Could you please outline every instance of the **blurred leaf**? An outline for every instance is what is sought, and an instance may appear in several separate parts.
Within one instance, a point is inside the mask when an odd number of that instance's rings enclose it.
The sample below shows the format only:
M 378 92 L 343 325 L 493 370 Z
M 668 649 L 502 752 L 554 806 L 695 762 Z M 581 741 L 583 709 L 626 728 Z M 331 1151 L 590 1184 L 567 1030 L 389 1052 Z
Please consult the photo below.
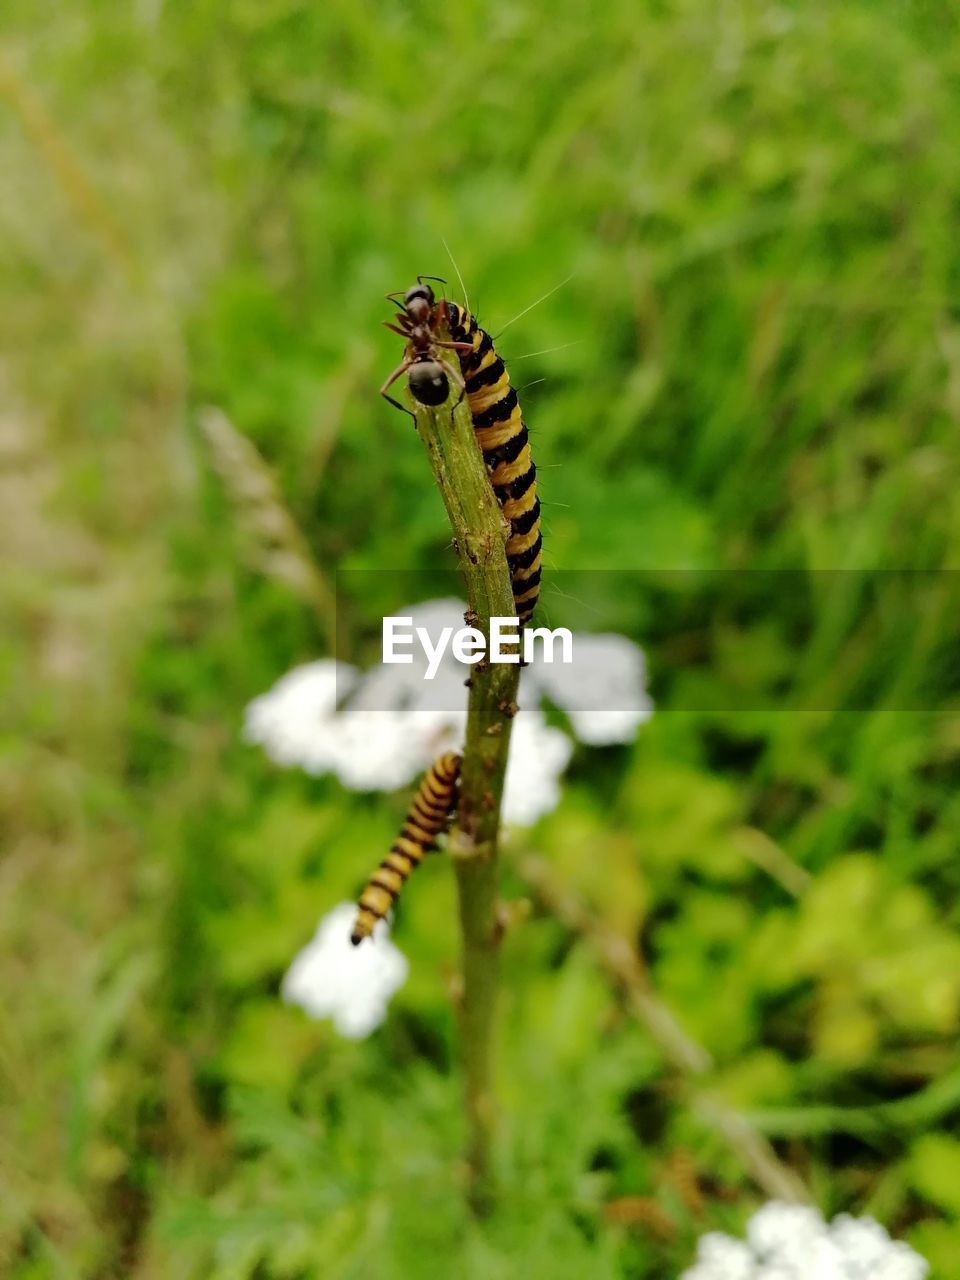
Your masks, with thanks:
M 913 1144 L 909 1164 L 909 1176 L 914 1189 L 928 1201 L 960 1219 L 960 1141 L 945 1134 L 929 1133 L 920 1136 Z
M 286 1093 L 295 1082 L 306 1057 L 329 1039 L 329 1029 L 310 1022 L 300 1010 L 284 1006 L 277 998 L 266 1001 L 249 1001 L 240 1008 L 238 1015 L 217 1055 L 217 1070 L 227 1079 L 238 1084 L 273 1089 Z

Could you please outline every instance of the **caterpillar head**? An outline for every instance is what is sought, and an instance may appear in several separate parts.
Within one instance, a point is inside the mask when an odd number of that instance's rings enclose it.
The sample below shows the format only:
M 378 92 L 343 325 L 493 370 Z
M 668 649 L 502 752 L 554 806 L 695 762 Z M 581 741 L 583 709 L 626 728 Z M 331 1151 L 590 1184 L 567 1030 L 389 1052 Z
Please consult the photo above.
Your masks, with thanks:
M 440 364 L 429 358 L 415 362 L 409 369 L 408 378 L 411 392 L 416 400 L 423 405 L 436 406 L 445 403 L 449 394 L 449 385 L 447 376 Z

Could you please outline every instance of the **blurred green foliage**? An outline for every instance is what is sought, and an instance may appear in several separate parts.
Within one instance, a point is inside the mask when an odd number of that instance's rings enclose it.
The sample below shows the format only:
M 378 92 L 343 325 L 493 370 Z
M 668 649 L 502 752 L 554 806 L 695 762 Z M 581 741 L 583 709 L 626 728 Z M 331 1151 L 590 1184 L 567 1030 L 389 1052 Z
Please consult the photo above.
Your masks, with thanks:
M 450 878 L 440 860 L 423 871 L 396 925 L 412 974 L 375 1038 L 351 1045 L 277 1001 L 279 977 L 324 910 L 353 893 L 395 827 L 406 797 L 352 797 L 331 781 L 282 773 L 238 740 L 243 705 L 296 662 L 333 651 L 331 622 L 251 562 L 245 532 L 196 426 L 198 408 L 215 403 L 258 448 L 329 578 L 336 568 L 449 570 L 448 533 L 414 433 L 375 394 L 398 355 L 381 296 L 421 272 L 451 274 L 442 240 L 450 243 L 482 319 L 495 331 L 574 272 L 572 279 L 503 335 L 525 393 L 545 505 L 545 610 L 564 613 L 548 579 L 556 569 L 958 569 L 960 40 L 951 7 L 913 0 L 637 4 L 436 6 L 413 2 L 7 0 L 0 21 L 1 284 L 0 459 L 3 888 L 0 894 L 0 1270 L 12 1277 L 326 1277 L 673 1276 L 709 1227 L 738 1228 L 761 1194 L 579 942 L 542 915 L 508 938 L 502 1011 L 502 1209 L 481 1227 L 464 1218 L 455 1034 L 446 981 L 457 959 Z M 942 600 L 884 619 L 883 645 L 864 643 L 838 598 L 815 619 L 771 586 L 744 615 L 717 606 L 717 626 L 678 661 L 674 617 L 612 593 L 617 626 L 645 635 L 660 706 L 633 749 L 579 752 L 560 809 L 530 835 L 564 886 L 637 947 L 654 988 L 717 1062 L 710 1089 L 766 1129 L 827 1211 L 873 1212 L 951 1278 L 960 1246 L 957 1056 L 960 718 L 942 643 L 957 619 L 947 575 Z M 744 710 L 795 672 L 824 708 L 862 681 L 875 711 Z M 368 638 L 382 601 L 349 599 L 346 647 Z M 700 1194 L 684 1195 L 670 1171 L 677 1152 L 693 1162 Z M 523 895 L 513 868 L 527 841 L 508 848 L 505 890 Z M 897 711 L 923 680 L 930 713 Z M 631 1219 L 608 1206 L 630 1196 L 648 1205 Z

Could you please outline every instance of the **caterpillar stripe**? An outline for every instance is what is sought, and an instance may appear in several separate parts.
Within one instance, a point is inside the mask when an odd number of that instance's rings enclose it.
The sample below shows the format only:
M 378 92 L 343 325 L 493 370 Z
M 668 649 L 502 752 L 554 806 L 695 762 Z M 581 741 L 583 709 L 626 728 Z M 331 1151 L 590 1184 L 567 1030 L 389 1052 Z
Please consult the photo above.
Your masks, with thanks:
M 426 853 L 435 847 L 435 837 L 445 830 L 449 822 L 461 765 L 461 757 L 454 753 L 446 753 L 437 758 L 426 772 L 400 831 L 389 852 L 371 876 L 358 901 L 358 910 L 350 940 L 355 946 L 371 935 L 377 922 L 385 917 L 411 873 L 420 863 Z
M 536 471 L 516 393 L 501 358 L 497 354 L 491 337 L 467 310 L 448 300 L 446 306 L 453 342 L 471 342 L 473 351 L 458 353 L 474 429 L 500 506 L 511 528 L 506 550 L 515 606 L 521 626 L 529 622 L 538 602 L 541 577 L 541 552 L 540 507 L 536 486 Z

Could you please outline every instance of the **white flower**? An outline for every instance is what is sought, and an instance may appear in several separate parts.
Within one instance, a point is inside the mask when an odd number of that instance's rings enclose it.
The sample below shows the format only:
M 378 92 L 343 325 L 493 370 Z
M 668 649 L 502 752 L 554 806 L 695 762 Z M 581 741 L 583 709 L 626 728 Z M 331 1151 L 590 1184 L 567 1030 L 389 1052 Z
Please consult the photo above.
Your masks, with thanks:
M 811 1248 L 814 1241 L 827 1235 L 828 1227 L 816 1209 L 808 1206 L 782 1203 L 773 1201 L 764 1205 L 753 1215 L 747 1225 L 747 1239 L 756 1256 L 764 1260 L 779 1261 L 802 1256 L 803 1251 Z
M 847 1215 L 839 1215 L 832 1224 L 831 1238 L 841 1256 L 848 1265 L 848 1274 L 863 1275 L 864 1280 L 921 1280 L 927 1274 L 927 1264 L 904 1242 L 892 1241 L 884 1228 L 871 1218 L 857 1219 Z
M 753 1255 L 746 1244 L 717 1232 L 708 1234 L 699 1241 L 698 1263 L 707 1268 L 706 1276 L 721 1276 L 725 1280 L 751 1280 L 753 1273 Z
M 452 745 L 443 725 L 425 713 L 389 711 L 351 711 L 343 713 L 330 729 L 332 763 L 330 769 L 347 788 L 358 791 L 391 790 L 404 786 L 418 776 L 441 751 Z
M 364 1039 L 383 1022 L 390 997 L 406 982 L 409 966 L 407 960 L 390 940 L 386 921 L 378 921 L 372 937 L 356 948 L 349 940 L 357 910 L 356 904 L 343 902 L 323 917 L 312 940 L 297 955 L 284 976 L 280 993 L 286 1002 L 298 1005 L 315 1019 L 330 1017 L 338 1034 L 349 1039 Z
M 633 740 L 640 725 L 651 718 L 653 703 L 646 691 L 646 665 L 643 651 L 628 638 L 615 634 L 576 634 L 573 644 L 573 660 L 570 664 L 535 662 L 524 674 L 524 688 L 535 687 L 569 715 L 574 732 L 583 743 L 596 746 L 627 743 Z
M 505 825 L 532 826 L 542 814 L 550 813 L 559 804 L 560 794 L 559 780 L 569 761 L 574 745 L 562 731 L 548 725 L 540 710 L 522 710 L 514 717 L 504 790 L 502 814 Z
M 335 720 L 338 697 L 343 697 L 355 686 L 358 674 L 353 667 L 331 660 L 322 660 L 296 667 L 278 680 L 269 692 L 254 699 L 245 711 L 244 737 L 247 741 L 261 745 L 275 762 L 282 765 L 298 765 L 312 773 L 322 773 L 332 768 L 334 757 L 331 730 Z
M 700 1240 L 695 1265 L 685 1271 L 679 1280 L 925 1280 L 929 1264 L 904 1243 L 891 1240 L 886 1230 L 871 1218 L 857 1219 L 842 1214 L 828 1225 L 814 1208 L 771 1202 L 760 1208 L 747 1224 L 747 1243 L 713 1232 Z
M 383 674 L 405 669 L 380 667 L 361 681 L 355 667 L 327 659 L 297 667 L 281 678 L 269 691 L 253 700 L 246 709 L 243 736 L 247 742 L 261 746 L 275 763 L 285 766 L 298 766 L 314 776 L 333 772 L 346 787 L 355 790 L 392 790 L 410 783 L 442 751 L 456 747 L 462 741 L 465 713 L 458 718 L 442 711 L 386 705 L 378 699 L 378 692 L 392 692 L 391 702 L 400 703 L 406 687 L 394 679 L 392 691 L 375 688 Z M 352 694 L 356 694 L 347 707 L 337 705 Z
M 449 645 L 432 680 L 424 679 L 428 663 L 421 645 L 411 645 L 412 663 L 380 665 L 362 676 L 348 664 L 322 660 L 294 669 L 247 707 L 244 730 L 245 740 L 260 745 L 275 762 L 284 766 L 298 765 L 311 774 L 333 773 L 350 790 L 393 790 L 413 782 L 443 750 L 459 750 L 466 730 L 466 682 L 471 670 L 456 660 Z M 545 697 L 568 714 L 575 734 L 589 746 L 629 742 L 652 713 L 652 703 L 645 690 L 645 663 L 642 649 L 618 635 L 575 635 L 572 664 L 535 662 L 522 672 L 521 695 L 525 704 L 514 721 L 504 800 L 504 822 L 526 827 L 557 806 L 560 796 L 559 781 L 574 748 L 568 735 L 548 725 L 537 705 Z M 435 644 L 443 628 L 463 626 L 463 602 L 448 598 L 400 610 L 399 616 L 411 617 L 413 627 L 424 627 Z

